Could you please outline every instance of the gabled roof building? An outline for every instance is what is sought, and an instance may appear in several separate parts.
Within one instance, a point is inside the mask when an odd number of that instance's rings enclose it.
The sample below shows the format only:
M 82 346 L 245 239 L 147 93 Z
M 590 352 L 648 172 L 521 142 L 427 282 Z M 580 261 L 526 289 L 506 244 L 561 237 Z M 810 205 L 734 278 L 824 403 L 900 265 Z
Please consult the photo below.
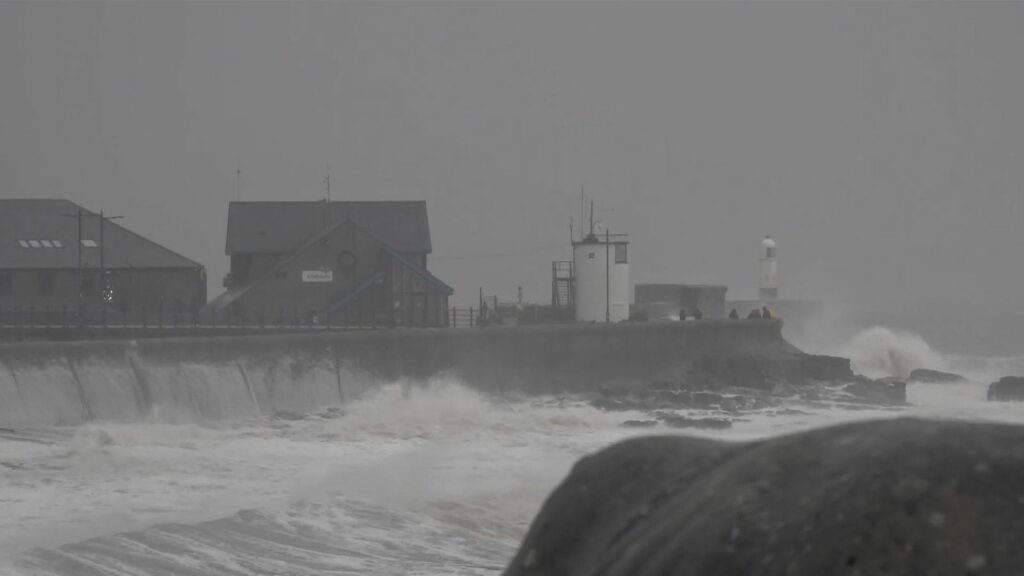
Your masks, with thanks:
M 123 312 L 158 311 L 187 313 L 204 305 L 206 300 L 206 278 L 203 266 L 120 225 L 72 202 L 60 199 L 0 199 L 0 306 L 77 307 L 80 303 L 87 309 L 105 308 Z
M 389 326 L 445 326 L 448 321 L 448 300 L 453 290 L 427 270 L 427 258 L 432 249 L 425 201 L 317 202 L 232 202 L 229 206 L 226 251 L 231 261 L 230 271 L 223 281 L 227 291 L 209 304 L 215 312 L 228 314 L 236 322 L 300 317 L 303 324 L 323 317 L 322 322 L 356 321 Z

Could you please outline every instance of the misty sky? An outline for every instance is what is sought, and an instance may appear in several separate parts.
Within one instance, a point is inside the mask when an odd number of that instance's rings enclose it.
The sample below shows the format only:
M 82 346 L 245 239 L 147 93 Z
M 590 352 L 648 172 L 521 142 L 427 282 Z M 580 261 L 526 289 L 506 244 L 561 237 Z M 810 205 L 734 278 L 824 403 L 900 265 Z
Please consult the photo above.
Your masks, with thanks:
M 779 242 L 782 295 L 822 298 L 864 308 L 891 309 L 913 305 L 959 306 L 985 314 L 1024 309 L 1024 2 L 779 3 L 493 2 L 482 3 L 4 2 L 0 4 L 0 197 L 63 197 L 125 217 L 123 224 L 207 265 L 214 297 L 228 265 L 223 246 L 228 202 L 236 197 L 235 166 L 240 167 L 242 200 L 320 199 L 329 166 L 336 199 L 426 199 L 436 248 L 430 268 L 455 287 L 457 303 L 471 304 L 479 287 L 511 299 L 520 283 L 530 301 L 550 300 L 550 260 L 564 258 L 581 185 L 598 204 L 598 218 L 630 236 L 633 281 L 726 283 L 733 298 L 756 294 L 758 241 L 768 232 Z

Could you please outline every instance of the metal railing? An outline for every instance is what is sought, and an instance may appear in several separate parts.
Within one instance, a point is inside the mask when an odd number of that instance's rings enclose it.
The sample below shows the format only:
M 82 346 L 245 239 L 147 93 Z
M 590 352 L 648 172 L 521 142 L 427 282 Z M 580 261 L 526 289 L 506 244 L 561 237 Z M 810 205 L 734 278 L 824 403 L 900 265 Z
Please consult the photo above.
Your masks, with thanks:
M 469 328 L 483 326 L 494 319 L 489 310 L 481 317 L 480 311 L 473 307 L 451 307 L 438 316 L 426 315 L 410 318 L 402 314 L 389 315 L 387 311 L 350 308 L 335 311 L 304 309 L 296 307 L 278 307 L 247 311 L 206 309 L 190 311 L 163 308 L 122 310 L 105 307 L 42 305 L 0 305 L 0 333 L 18 339 L 45 336 L 45 332 L 66 332 L 70 338 L 76 330 L 149 333 L 164 333 L 176 330 L 186 333 L 223 331 L 254 332 L 309 330 L 364 330 L 394 328 Z

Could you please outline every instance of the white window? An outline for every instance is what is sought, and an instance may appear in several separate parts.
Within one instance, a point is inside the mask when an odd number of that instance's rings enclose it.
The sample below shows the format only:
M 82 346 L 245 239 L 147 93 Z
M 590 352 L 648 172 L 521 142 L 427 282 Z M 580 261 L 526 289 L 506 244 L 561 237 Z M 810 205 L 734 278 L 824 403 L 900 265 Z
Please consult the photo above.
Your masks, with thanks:
M 83 239 L 81 242 L 84 247 L 93 248 L 99 247 L 95 240 L 87 239 Z
M 26 240 L 19 240 L 19 245 L 24 248 L 29 248 L 30 246 L 29 242 Z
M 33 248 L 40 248 L 41 246 L 40 242 L 36 240 L 29 240 L 29 245 Z
M 615 264 L 623 264 L 627 263 L 627 244 L 615 244 Z
M 53 243 L 49 240 L 42 240 L 40 241 L 43 247 L 48 248 L 53 248 Z
M 55 248 L 63 248 L 63 245 L 61 241 L 57 240 L 52 240 L 52 243 Z

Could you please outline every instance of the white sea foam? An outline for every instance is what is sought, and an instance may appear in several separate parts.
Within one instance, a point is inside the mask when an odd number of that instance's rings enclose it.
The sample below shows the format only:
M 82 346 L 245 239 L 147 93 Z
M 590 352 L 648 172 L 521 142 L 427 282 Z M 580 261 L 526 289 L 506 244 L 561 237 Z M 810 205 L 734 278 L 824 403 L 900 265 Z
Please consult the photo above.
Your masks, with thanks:
M 499 397 L 480 392 L 452 379 L 440 378 L 425 382 L 405 381 L 385 384 L 339 408 L 324 408 L 312 414 L 288 414 L 202 422 L 96 422 L 63 431 L 26 431 L 24 441 L 0 439 L 0 471 L 5 514 L 0 519 L 0 550 L 10 574 L 76 574 L 86 562 L 99 574 L 152 574 L 161 569 L 183 574 L 273 573 L 318 574 L 346 570 L 367 574 L 499 574 L 540 503 L 580 456 L 632 435 L 674 432 L 664 428 L 634 430 L 619 426 L 625 420 L 651 418 L 642 413 L 604 412 L 570 397 Z M 1024 405 L 985 402 L 985 386 L 999 371 L 1024 368 L 1024 359 L 942 358 L 920 338 L 876 327 L 857 336 L 848 344 L 858 370 L 873 375 L 904 374 L 917 367 L 958 370 L 970 378 L 965 384 L 909 385 L 907 409 L 848 410 L 824 405 L 792 411 L 770 409 L 745 415 L 730 429 L 693 432 L 702 436 L 733 440 L 755 439 L 853 420 L 913 416 L 1024 422 Z

